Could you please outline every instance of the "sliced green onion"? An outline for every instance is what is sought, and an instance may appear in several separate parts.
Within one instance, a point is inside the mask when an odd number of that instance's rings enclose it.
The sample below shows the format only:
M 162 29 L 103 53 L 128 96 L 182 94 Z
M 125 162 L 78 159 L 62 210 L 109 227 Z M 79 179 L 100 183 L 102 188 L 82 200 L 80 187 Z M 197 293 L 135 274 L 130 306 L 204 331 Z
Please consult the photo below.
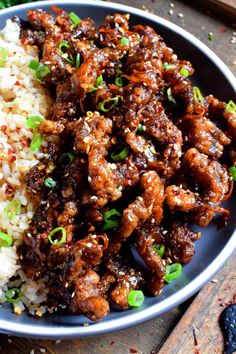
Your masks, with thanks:
M 69 15 L 69 16 L 72 21 L 73 22 L 72 27 L 76 27 L 81 21 L 81 20 L 78 15 L 73 12 L 72 11 Z
M 119 224 L 119 223 L 118 219 L 121 215 L 122 214 L 115 209 L 112 209 L 104 213 L 103 217 L 104 219 L 104 223 L 102 227 L 102 231 L 104 231 L 112 228 L 116 228 Z
M 226 111 L 230 113 L 236 112 L 236 105 L 231 99 L 226 106 Z
M 43 134 L 34 133 L 31 141 L 30 146 L 31 151 L 35 151 L 41 146 L 43 138 Z
M 70 165 L 75 159 L 75 155 L 72 153 L 63 153 L 60 158 L 59 160 L 62 164 L 62 162 L 66 162 L 68 159 Z
M 28 66 L 30 68 L 34 70 L 37 70 L 40 65 L 41 64 L 37 61 L 33 60 L 31 60 Z
M 66 241 L 66 229 L 62 227 L 58 227 L 56 228 L 49 233 L 48 238 L 51 244 L 55 246 L 56 245 L 60 245 L 65 243 Z M 56 234 L 58 233 L 61 233 L 61 238 L 53 240 L 55 239 L 51 238 Z
M 165 247 L 164 244 L 158 244 L 154 243 L 152 247 L 155 252 L 161 257 L 163 257 L 165 251 Z
M 19 199 L 13 199 L 12 201 L 8 203 L 4 210 L 4 213 L 8 220 L 10 220 L 10 221 L 14 219 L 16 215 L 20 213 L 21 209 L 21 203 Z
M 122 143 L 118 146 L 117 146 L 111 154 L 111 159 L 116 162 L 125 159 L 127 157 L 130 151 L 130 148 L 124 143 Z
M 143 132 L 143 125 L 141 124 L 139 124 L 137 128 L 137 132 Z
M 126 46 L 124 45 L 128 45 L 129 41 L 129 39 L 125 37 L 123 37 L 122 39 L 121 37 L 120 44 Z
M 57 184 L 56 181 L 55 181 L 51 178 L 49 177 L 45 179 L 44 182 L 44 186 L 48 187 L 49 188 L 54 188 L 56 185 Z
M 88 92 L 91 93 L 95 92 L 97 89 L 97 88 L 93 86 L 89 88 Z
M 168 283 L 172 282 L 174 280 L 181 275 L 182 271 L 182 265 L 179 263 L 172 263 L 174 264 L 167 265 L 166 268 L 165 281 Z
M 203 102 L 203 97 L 200 90 L 197 86 L 194 86 L 193 89 L 193 97 L 196 102 L 201 103 Z
M 121 77 L 117 77 L 114 82 L 117 87 L 122 87 L 123 86 L 123 82 Z
M 175 65 L 173 64 L 171 64 L 167 62 L 165 62 L 162 67 L 164 70 L 170 70 L 175 68 Z
M 167 90 L 167 94 L 168 100 L 176 105 L 177 105 L 177 103 L 172 94 L 172 91 L 170 86 Z
M 209 32 L 208 35 L 208 39 L 209 41 L 213 41 L 215 39 L 215 35 L 211 32 Z
M 46 65 L 41 64 L 36 70 L 35 73 L 36 78 L 41 81 L 51 72 L 50 68 Z
M 10 247 L 12 245 L 13 241 L 12 236 L 8 234 L 1 232 L 0 233 L 0 247 Z
M 0 47 L 0 67 L 3 67 L 5 65 L 7 57 L 7 52 L 5 48 L 4 47 Z
M 80 66 L 80 53 L 77 53 L 76 56 L 75 64 L 76 68 L 79 68 Z
M 8 302 L 13 304 L 18 303 L 21 299 L 22 295 L 20 289 L 18 288 L 14 288 L 10 289 L 4 292 L 4 295 L 6 299 Z
M 231 173 L 233 181 L 236 181 L 236 166 L 232 166 L 229 168 L 229 172 Z
M 61 57 L 69 63 L 72 64 L 74 63 L 74 60 L 71 54 L 69 55 L 66 51 L 65 53 L 64 49 L 70 49 L 70 45 L 64 41 L 59 44 L 59 53 Z
M 145 298 L 143 292 L 140 290 L 131 290 L 128 294 L 128 302 L 129 306 L 134 307 L 140 307 L 143 303 Z
M 103 78 L 101 74 L 100 76 L 98 76 L 96 80 L 96 85 L 95 83 L 96 87 L 99 87 L 103 82 Z
M 41 117 L 36 115 L 31 116 L 27 117 L 27 124 L 29 128 L 34 129 L 34 130 L 38 128 L 40 124 L 40 123 L 45 119 Z
M 179 74 L 185 77 L 188 77 L 189 76 L 189 72 L 186 67 L 182 67 L 179 72 Z
M 118 97 L 114 97 L 109 99 L 104 100 L 101 102 L 99 104 L 98 108 L 103 112 L 108 112 L 118 103 L 119 99 Z M 108 106 L 108 107 L 105 106 L 109 105 Z

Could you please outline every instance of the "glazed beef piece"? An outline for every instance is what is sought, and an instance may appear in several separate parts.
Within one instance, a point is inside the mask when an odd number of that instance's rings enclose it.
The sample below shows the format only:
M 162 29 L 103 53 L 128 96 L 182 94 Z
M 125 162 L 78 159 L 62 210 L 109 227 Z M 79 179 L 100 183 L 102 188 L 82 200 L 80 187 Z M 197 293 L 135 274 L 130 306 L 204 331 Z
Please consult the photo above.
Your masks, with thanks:
M 230 217 L 228 210 L 222 207 L 221 203 L 229 198 L 233 187 L 232 177 L 226 164 L 236 163 L 236 114 L 233 108 L 211 96 L 203 97 L 198 88 L 194 87 L 189 77 L 194 71 L 191 63 L 178 57 L 152 28 L 139 24 L 129 27 L 129 14 L 111 14 L 106 17 L 105 23 L 97 29 L 92 19 L 77 19 L 76 24 L 68 13 L 53 6 L 54 15 L 39 9 L 28 12 L 27 21 L 20 22 L 22 44 L 37 45 L 40 61 L 39 68 L 45 68 L 40 81 L 51 91 L 54 102 L 50 116 L 39 125 L 38 132 L 50 139 L 50 135 L 58 136 L 58 145 L 49 142 L 40 149 L 50 156 L 50 163 L 41 161 L 26 174 L 28 191 L 38 205 L 19 251 L 22 267 L 28 277 L 35 280 L 47 274 L 49 291 L 48 304 L 51 310 L 62 307 L 71 314 L 82 314 L 94 321 L 98 321 L 108 314 L 111 308 L 128 309 L 130 305 L 128 298 L 131 291 L 141 289 L 146 294 L 156 296 L 161 293 L 165 281 L 166 267 L 174 263 L 189 263 L 194 255 L 194 243 L 201 234 L 190 230 L 192 221 L 203 227 L 208 225 L 218 213 L 225 220 Z M 53 185 L 45 186 L 45 178 L 52 178 Z

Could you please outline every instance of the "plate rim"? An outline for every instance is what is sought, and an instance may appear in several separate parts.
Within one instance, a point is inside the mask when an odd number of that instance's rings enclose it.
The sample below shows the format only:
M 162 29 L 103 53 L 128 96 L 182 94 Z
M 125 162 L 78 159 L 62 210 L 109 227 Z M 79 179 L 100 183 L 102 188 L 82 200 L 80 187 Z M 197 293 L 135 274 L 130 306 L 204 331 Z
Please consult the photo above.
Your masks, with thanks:
M 51 324 L 45 328 L 36 324 L 34 326 L 0 319 L 0 332 L 19 336 L 32 338 L 59 339 L 68 339 L 94 336 L 109 333 L 134 326 L 147 321 L 167 311 L 183 302 L 192 296 L 208 282 L 219 270 L 224 264 L 236 248 L 236 228 L 224 247 L 215 259 L 210 263 L 208 267 L 189 283 L 173 294 L 160 302 L 136 312 L 127 313 L 127 316 L 102 322 L 98 322 L 85 327 L 80 325 L 71 325 Z M 229 82 L 236 95 L 236 79 L 231 71 L 215 53 L 196 37 L 184 29 L 173 23 L 161 17 L 130 6 L 109 2 L 105 2 L 98 0 L 89 0 L 85 2 L 82 0 L 71 0 L 67 1 L 57 0 L 50 0 L 48 1 L 40 1 L 23 4 L 8 8 L 0 11 L 0 16 L 10 14 L 19 10 L 26 10 L 37 7 L 45 7 L 55 5 L 61 6 L 65 5 L 86 6 L 93 6 L 102 8 L 127 12 L 151 20 L 167 28 L 183 37 L 202 52 L 216 65 L 218 69 Z

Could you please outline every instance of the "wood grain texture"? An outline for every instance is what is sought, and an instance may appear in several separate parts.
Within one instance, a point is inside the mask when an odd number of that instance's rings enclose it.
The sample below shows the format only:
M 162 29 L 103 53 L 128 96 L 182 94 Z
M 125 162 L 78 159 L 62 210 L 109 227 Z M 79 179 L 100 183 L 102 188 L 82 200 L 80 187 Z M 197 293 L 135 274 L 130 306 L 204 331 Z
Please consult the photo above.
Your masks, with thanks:
M 118 332 L 98 337 L 78 340 L 64 340 L 59 343 L 49 340 L 35 340 L 15 337 L 4 335 L 0 335 L 0 354 L 29 354 L 33 348 L 36 354 L 41 354 L 40 349 L 45 349 L 45 353 L 50 354 L 130 354 L 132 349 L 137 351 L 138 354 L 144 354 L 157 353 L 160 344 L 172 330 L 181 316 L 184 310 L 183 308 L 178 307 L 153 320 L 138 326 Z
M 161 354 L 186 354 L 195 353 L 194 332 L 197 340 L 199 352 L 203 354 L 223 353 L 223 339 L 218 322 L 219 317 L 225 306 L 235 301 L 236 285 L 236 269 L 235 254 L 221 271 L 217 274 L 216 278 L 217 282 L 210 282 L 202 289 L 183 316 L 180 321 L 171 334 L 158 353 Z

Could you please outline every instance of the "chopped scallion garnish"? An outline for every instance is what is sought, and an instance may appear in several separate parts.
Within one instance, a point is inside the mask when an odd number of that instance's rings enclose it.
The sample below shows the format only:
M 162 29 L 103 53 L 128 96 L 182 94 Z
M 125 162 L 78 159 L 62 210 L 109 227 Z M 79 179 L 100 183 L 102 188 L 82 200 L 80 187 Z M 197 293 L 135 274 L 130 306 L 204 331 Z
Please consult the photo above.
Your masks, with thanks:
M 203 98 L 202 94 L 200 90 L 197 86 L 194 86 L 193 89 L 193 97 L 195 101 L 199 103 L 203 103 Z
M 174 264 L 167 265 L 166 268 L 165 281 L 168 283 L 172 282 L 174 280 L 181 275 L 182 271 L 182 265 L 179 263 L 172 263 Z
M 76 68 L 79 68 L 80 66 L 80 53 L 77 53 L 76 56 L 75 64 Z
M 7 219 L 11 221 L 12 220 L 14 219 L 16 215 L 20 213 L 21 209 L 21 203 L 19 199 L 13 199 L 12 201 L 8 203 L 4 210 L 4 213 Z
M 40 124 L 40 123 L 45 119 L 41 117 L 36 115 L 31 116 L 27 117 L 27 124 L 29 128 L 34 129 L 34 130 L 38 128 Z
M 20 289 L 18 288 L 14 288 L 10 289 L 4 292 L 4 295 L 6 299 L 8 302 L 13 304 L 18 303 L 21 299 L 22 295 Z
M 121 45 L 125 45 L 123 46 L 128 45 L 129 41 L 129 39 L 125 37 L 123 37 L 123 39 L 122 37 L 120 41 Z
M 138 124 L 137 131 L 138 132 L 143 132 L 143 125 L 142 124 Z
M 233 181 L 236 181 L 236 166 L 232 166 L 229 168 L 229 172 L 231 173 Z
M 30 146 L 31 151 L 35 151 L 41 146 L 43 138 L 43 134 L 40 134 L 36 132 L 37 133 L 34 133 L 31 141 Z
M 0 232 L 0 247 L 10 247 L 12 245 L 13 241 L 12 236 L 3 232 Z
M 111 159 L 115 162 L 125 159 L 128 155 L 130 151 L 130 148 L 124 143 L 122 143 L 118 146 L 117 146 L 111 154 Z
M 143 292 L 140 290 L 131 290 L 128 294 L 128 302 L 129 306 L 134 307 L 140 307 L 143 303 L 145 298 Z
M 44 182 L 44 186 L 48 187 L 49 188 L 54 188 L 56 185 L 57 184 L 56 181 L 55 181 L 51 178 L 49 177 L 45 179 Z
M 70 18 L 72 22 L 73 22 L 72 27 L 76 27 L 79 23 L 80 25 L 81 20 L 78 15 L 73 12 L 72 11 L 69 15 Z
M 186 67 L 182 67 L 179 72 L 179 74 L 185 77 L 188 77 L 189 76 L 189 72 Z
M 30 68 L 33 70 L 39 69 L 38 68 L 40 65 L 41 64 L 37 61 L 33 60 L 31 60 L 28 66 Z
M 177 103 L 172 94 L 172 90 L 170 86 L 167 90 L 167 96 L 168 100 L 176 105 L 177 105 Z
M 209 32 L 208 35 L 208 39 L 209 41 L 213 41 L 215 39 L 215 35 L 211 32 Z
M 108 112 L 118 103 L 119 99 L 118 97 L 114 97 L 112 98 L 111 98 L 104 100 L 103 101 L 99 103 L 98 108 L 103 112 Z
M 175 65 L 173 64 L 171 64 L 167 62 L 165 62 L 162 67 L 163 67 L 164 70 L 170 70 L 175 68 Z
M 226 111 L 230 113 L 236 112 L 236 103 L 235 105 L 234 101 L 230 100 L 226 106 Z
M 115 81 L 114 82 L 117 87 L 122 87 L 123 86 L 123 82 L 121 77 L 116 77 Z
M 115 209 L 112 209 L 104 213 L 103 217 L 104 221 L 104 223 L 102 227 L 102 231 L 105 231 L 112 228 L 116 228 L 118 226 L 119 222 L 119 218 L 121 215 L 121 213 Z
M 101 75 L 97 77 L 96 82 L 96 87 L 102 86 L 100 85 L 103 83 L 103 79 L 102 75 Z
M 4 47 L 0 47 L 0 67 L 3 67 L 5 65 L 7 57 L 7 52 L 5 48 Z
M 66 229 L 62 227 L 58 227 L 56 228 L 49 233 L 48 238 L 51 244 L 55 246 L 58 245 L 64 244 L 66 241 Z M 58 233 L 61 233 L 61 237 L 58 239 L 59 238 L 53 239 L 53 237 L 54 235 Z
M 154 243 L 152 247 L 155 252 L 161 257 L 163 256 L 165 251 L 165 247 L 164 244 L 158 244 Z
M 67 53 L 68 52 L 64 51 L 71 48 L 69 44 L 63 41 L 59 44 L 59 53 L 62 58 L 69 63 L 72 64 L 74 63 L 74 60 L 72 55 Z
M 62 163 L 67 163 L 67 160 L 70 165 L 75 159 L 75 155 L 73 153 L 67 152 L 69 153 L 63 153 L 60 158 L 59 161 Z

